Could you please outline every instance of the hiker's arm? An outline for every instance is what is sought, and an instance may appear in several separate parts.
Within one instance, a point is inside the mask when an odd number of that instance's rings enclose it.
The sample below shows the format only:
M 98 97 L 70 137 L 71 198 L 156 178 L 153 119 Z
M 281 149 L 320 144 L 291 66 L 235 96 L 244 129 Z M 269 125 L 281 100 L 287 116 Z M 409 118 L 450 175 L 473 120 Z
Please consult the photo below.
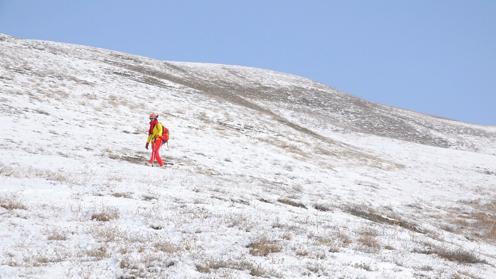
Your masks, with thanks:
M 149 135 L 147 139 L 147 143 L 150 143 L 154 136 L 153 137 L 153 133 Z

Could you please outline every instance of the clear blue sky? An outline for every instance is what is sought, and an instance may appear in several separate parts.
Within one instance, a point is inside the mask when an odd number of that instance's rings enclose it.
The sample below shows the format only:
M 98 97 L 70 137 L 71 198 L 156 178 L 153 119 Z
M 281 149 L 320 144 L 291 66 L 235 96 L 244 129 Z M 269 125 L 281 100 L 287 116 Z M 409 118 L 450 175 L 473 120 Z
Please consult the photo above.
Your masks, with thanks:
M 297 74 L 322 82 L 347 93 L 376 102 L 467 122 L 496 125 L 496 0 L 361 0 L 320 0 L 256 0 L 244 1 L 226 0 L 128 1 L 120 0 L 52 1 L 0 0 L 0 32 L 22 38 L 31 38 L 74 43 L 107 48 L 164 60 L 207 62 L 253 66 Z

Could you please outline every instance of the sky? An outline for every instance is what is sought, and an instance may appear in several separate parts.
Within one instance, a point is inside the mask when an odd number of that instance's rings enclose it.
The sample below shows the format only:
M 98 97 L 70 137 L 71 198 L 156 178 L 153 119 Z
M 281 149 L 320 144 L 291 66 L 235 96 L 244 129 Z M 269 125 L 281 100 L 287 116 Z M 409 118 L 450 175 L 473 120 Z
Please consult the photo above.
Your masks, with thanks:
M 252 0 L 248 1 L 216 0 L 147 1 L 107 0 L 66 1 L 58 0 L 0 0 L 0 32 L 19 38 L 48 40 L 87 45 L 116 50 L 163 60 L 202 62 L 241 65 L 268 69 L 300 75 L 328 85 L 340 91 L 378 103 L 476 124 L 496 125 L 496 11 L 496 0 L 377 0 L 373 1 L 359 0 Z

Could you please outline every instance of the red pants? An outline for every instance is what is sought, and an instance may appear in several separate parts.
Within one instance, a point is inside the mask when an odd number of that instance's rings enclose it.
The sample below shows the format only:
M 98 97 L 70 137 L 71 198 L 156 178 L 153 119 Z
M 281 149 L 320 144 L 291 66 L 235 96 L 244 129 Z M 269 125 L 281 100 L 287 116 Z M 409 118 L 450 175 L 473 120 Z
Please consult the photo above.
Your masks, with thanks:
M 156 140 L 152 142 L 152 152 L 151 157 L 149 163 L 153 165 L 154 161 L 156 160 L 160 166 L 164 166 L 162 165 L 164 164 L 160 156 L 159 151 L 160 148 L 162 144 L 162 140 L 161 138 L 157 138 Z

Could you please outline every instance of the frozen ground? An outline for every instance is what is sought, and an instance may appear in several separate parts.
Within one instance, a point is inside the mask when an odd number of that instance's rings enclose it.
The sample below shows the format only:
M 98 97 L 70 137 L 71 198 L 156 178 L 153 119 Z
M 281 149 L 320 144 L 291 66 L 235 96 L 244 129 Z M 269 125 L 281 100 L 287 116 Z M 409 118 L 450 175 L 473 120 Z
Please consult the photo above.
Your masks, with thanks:
M 493 278 L 496 273 L 496 128 L 466 124 L 373 104 L 300 77 L 264 70 L 235 66 L 164 62 L 101 49 L 48 42 L 21 40 L 0 34 L 0 278 L 239 278 L 262 277 L 287 278 L 317 277 L 338 278 Z M 144 166 L 148 153 L 145 149 L 148 113 L 159 112 L 161 121 L 171 130 L 170 146 L 161 152 L 170 164 L 165 168 Z

